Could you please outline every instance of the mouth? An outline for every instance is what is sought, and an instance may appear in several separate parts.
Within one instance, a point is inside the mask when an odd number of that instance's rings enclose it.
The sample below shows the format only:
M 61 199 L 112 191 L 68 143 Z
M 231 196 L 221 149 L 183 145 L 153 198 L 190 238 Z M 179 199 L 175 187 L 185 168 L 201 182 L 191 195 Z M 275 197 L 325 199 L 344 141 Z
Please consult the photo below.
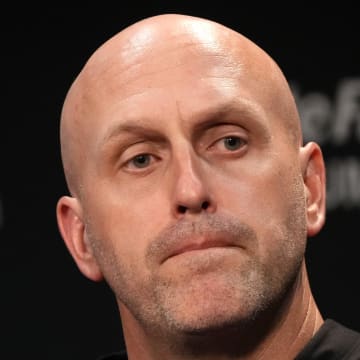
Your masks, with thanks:
M 180 244 L 174 248 L 164 260 L 163 262 L 171 258 L 187 253 L 198 251 L 203 251 L 211 249 L 241 248 L 241 247 L 233 242 L 221 238 L 203 237 L 200 238 L 190 239 Z

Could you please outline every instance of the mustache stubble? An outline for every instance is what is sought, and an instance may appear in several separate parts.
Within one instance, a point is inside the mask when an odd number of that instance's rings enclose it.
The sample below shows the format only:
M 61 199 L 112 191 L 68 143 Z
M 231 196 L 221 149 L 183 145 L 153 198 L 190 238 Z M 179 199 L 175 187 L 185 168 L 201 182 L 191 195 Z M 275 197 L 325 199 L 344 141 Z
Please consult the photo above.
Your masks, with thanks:
M 203 214 L 194 219 L 190 220 L 184 218 L 174 223 L 167 226 L 158 233 L 149 244 L 146 253 L 146 259 L 147 263 L 159 263 L 168 256 L 188 238 L 192 238 L 209 235 L 221 238 L 235 246 L 246 248 L 251 245 L 252 247 L 257 241 L 257 237 L 255 231 L 247 224 L 241 221 L 237 218 L 228 214 Z

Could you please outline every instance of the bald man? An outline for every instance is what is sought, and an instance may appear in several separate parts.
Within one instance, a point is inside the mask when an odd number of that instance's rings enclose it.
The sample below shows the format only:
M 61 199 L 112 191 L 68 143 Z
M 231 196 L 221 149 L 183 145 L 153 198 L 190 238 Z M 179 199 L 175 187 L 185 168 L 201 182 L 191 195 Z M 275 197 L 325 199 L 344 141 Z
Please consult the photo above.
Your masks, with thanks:
M 343 359 L 360 359 L 360 342 L 358 334 L 331 319 L 323 319 L 311 293 L 304 258 L 307 238 L 320 232 L 325 222 L 325 168 L 321 150 L 315 142 L 303 144 L 299 117 L 291 91 L 282 72 L 269 55 L 244 36 L 220 24 L 205 19 L 175 14 L 165 14 L 141 20 L 118 33 L 96 50 L 73 83 L 64 102 L 60 130 L 62 159 L 70 195 L 61 197 L 57 206 L 57 218 L 60 232 L 80 271 L 90 280 L 106 282 L 114 292 L 121 316 L 126 352 L 106 358 L 138 360 L 181 359 Z

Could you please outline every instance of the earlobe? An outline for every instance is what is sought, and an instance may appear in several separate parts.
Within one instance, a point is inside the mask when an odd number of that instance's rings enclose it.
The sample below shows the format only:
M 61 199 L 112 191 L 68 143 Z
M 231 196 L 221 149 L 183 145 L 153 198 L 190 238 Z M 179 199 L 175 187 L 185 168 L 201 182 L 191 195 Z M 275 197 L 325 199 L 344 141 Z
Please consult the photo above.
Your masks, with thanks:
M 325 223 L 326 205 L 326 178 L 324 160 L 320 147 L 315 142 L 310 142 L 301 148 L 301 154 L 302 172 L 305 189 L 306 201 L 307 227 L 308 236 L 310 237 L 316 235 L 321 229 Z
M 59 230 L 68 250 L 76 263 L 80 271 L 88 278 L 94 281 L 98 281 L 102 280 L 103 276 L 94 256 L 90 245 L 86 239 L 85 226 L 83 219 L 81 206 L 76 198 L 64 196 L 59 199 L 57 204 L 56 213 Z

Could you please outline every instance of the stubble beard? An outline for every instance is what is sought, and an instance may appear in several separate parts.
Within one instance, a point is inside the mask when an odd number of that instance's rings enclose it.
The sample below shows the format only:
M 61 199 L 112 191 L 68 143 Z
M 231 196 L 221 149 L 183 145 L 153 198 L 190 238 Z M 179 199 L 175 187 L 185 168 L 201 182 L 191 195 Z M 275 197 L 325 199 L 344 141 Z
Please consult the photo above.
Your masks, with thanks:
M 143 328 L 154 334 L 161 336 L 172 336 L 217 333 L 217 331 L 226 329 L 240 331 L 259 321 L 262 316 L 266 316 L 289 290 L 295 281 L 303 259 L 304 247 L 301 240 L 305 233 L 305 225 L 304 214 L 294 205 L 284 226 L 279 227 L 275 232 L 277 246 L 268 257 L 271 263 L 263 263 L 254 253 L 249 256 L 245 255 L 236 266 L 208 274 L 196 274 L 192 277 L 180 276 L 176 279 L 153 272 L 149 272 L 146 278 L 139 278 L 137 268 L 117 258 L 114 251 L 99 248 L 96 252 L 103 255 L 98 257 L 102 265 L 107 282 L 114 292 L 118 301 L 126 307 Z M 208 229 L 226 232 L 232 237 L 236 236 L 246 240 L 250 244 L 257 244 L 258 240 L 254 231 L 248 226 L 237 219 L 226 216 L 213 215 L 204 217 L 197 223 L 186 223 L 164 230 L 153 242 L 146 256 L 151 260 L 160 258 L 157 252 L 161 252 L 170 240 L 169 235 L 173 238 L 185 236 L 191 231 L 204 231 Z M 91 242 L 97 244 L 95 247 L 101 248 L 100 242 L 90 236 Z M 192 274 L 190 268 L 187 274 Z

